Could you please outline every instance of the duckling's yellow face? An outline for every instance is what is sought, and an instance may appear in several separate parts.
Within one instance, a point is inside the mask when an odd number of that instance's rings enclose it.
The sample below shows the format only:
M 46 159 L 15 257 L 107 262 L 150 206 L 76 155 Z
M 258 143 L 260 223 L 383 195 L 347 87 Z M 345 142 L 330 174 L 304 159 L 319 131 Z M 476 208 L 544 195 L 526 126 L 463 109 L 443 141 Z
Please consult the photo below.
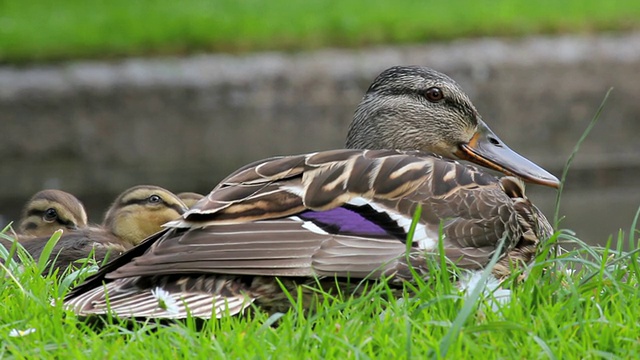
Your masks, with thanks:
M 58 229 L 69 230 L 74 230 L 87 226 L 87 215 L 82 204 L 75 196 L 60 190 L 44 190 L 35 194 L 25 206 L 19 227 L 22 234 L 37 236 L 48 236 Z
M 136 186 L 124 192 L 118 197 L 105 216 L 104 226 L 122 240 L 135 246 L 149 236 L 161 230 L 163 224 L 178 218 L 187 210 L 186 206 L 176 195 L 165 189 L 155 186 Z

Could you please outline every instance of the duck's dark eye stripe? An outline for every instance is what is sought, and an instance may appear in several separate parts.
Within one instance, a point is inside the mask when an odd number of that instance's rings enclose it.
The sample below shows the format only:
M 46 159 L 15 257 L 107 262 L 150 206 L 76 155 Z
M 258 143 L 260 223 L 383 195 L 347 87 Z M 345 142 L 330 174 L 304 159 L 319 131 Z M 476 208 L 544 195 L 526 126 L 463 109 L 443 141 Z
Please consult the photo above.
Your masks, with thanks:
M 424 97 L 420 94 L 416 91 L 417 90 L 406 88 L 391 88 L 387 89 L 381 90 L 376 93 L 384 95 L 401 96 L 407 96 Z
M 446 97 L 445 97 L 443 101 L 446 106 L 450 108 L 451 111 L 454 111 L 464 115 L 465 118 L 469 118 L 473 121 L 473 125 L 477 125 L 477 120 L 475 116 L 474 116 L 476 112 L 466 103 L 462 102 Z
M 32 230 L 37 229 L 37 224 L 33 222 L 29 222 L 24 225 L 25 230 Z
M 185 209 L 181 206 L 178 204 L 167 204 L 165 203 L 168 207 L 174 210 L 179 214 L 182 215 L 185 211 Z
M 141 199 L 132 199 L 127 201 L 123 203 L 122 207 L 128 206 L 131 205 L 139 205 L 143 206 L 149 204 L 148 197 L 147 198 Z M 167 207 L 173 209 L 180 214 L 181 214 L 185 213 L 183 207 L 178 204 L 170 204 L 163 200 L 165 199 L 160 198 L 162 202 L 156 203 L 153 204 L 162 204 Z
M 66 227 L 74 227 L 78 225 L 73 221 L 71 220 L 65 220 L 59 216 L 56 218 L 56 222 Z M 34 209 L 27 211 L 27 217 L 35 216 L 39 218 L 43 217 L 45 213 L 45 211 Z M 32 222 L 30 222 L 24 227 L 27 229 L 36 229 L 38 225 Z
M 131 205 L 144 205 L 149 204 L 148 199 L 149 198 L 138 199 L 140 198 L 136 198 L 127 201 L 122 204 L 122 208 L 123 207 Z
M 59 218 L 58 217 L 57 222 L 62 225 L 63 225 L 68 228 L 76 227 L 77 225 L 76 223 L 71 220 L 66 220 Z
M 44 211 L 36 209 L 30 209 L 26 214 L 27 217 L 32 216 L 42 217 L 44 215 Z

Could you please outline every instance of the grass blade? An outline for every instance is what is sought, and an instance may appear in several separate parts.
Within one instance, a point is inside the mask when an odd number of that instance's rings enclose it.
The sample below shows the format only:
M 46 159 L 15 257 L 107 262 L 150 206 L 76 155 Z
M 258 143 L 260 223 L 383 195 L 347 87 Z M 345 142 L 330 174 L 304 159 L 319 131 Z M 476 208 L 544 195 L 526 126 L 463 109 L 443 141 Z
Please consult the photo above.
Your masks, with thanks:
M 43 273 L 47 266 L 53 249 L 58 242 L 63 232 L 61 229 L 55 231 L 47 242 L 38 260 L 37 264 L 38 270 L 39 268 L 40 273 Z
M 449 330 L 440 342 L 439 357 L 441 358 L 445 358 L 449 350 L 459 335 L 464 324 L 473 311 L 473 309 L 480 298 L 484 290 L 484 285 L 491 274 L 494 266 L 497 263 L 501 256 L 503 247 L 507 239 L 503 237 L 500 241 L 489 263 L 483 271 L 478 283 L 466 300 L 463 307 L 453 322 Z
M 554 229 L 557 229 L 559 225 L 559 212 L 561 200 L 561 197 L 568 172 L 571 165 L 581 145 L 586 139 L 599 119 L 605 104 L 613 88 L 609 88 L 598 108 L 594 116 L 574 147 L 564 167 L 559 188 L 557 192 L 554 216 Z

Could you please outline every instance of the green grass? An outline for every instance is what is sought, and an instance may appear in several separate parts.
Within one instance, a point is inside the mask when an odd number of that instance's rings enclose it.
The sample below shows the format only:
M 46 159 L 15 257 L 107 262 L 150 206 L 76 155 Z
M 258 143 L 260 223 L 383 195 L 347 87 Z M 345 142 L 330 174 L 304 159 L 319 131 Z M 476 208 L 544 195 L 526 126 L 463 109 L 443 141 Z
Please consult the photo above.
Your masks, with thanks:
M 305 315 L 298 311 L 296 303 L 288 313 L 270 316 L 260 312 L 247 316 L 205 322 L 201 330 L 192 320 L 164 327 L 153 323 L 129 325 L 110 319 L 110 324 L 95 330 L 61 308 L 60 301 L 68 286 L 61 284 L 66 277 L 53 275 L 39 276 L 38 262 L 32 261 L 11 273 L 17 282 L 6 278 L 0 286 L 0 357 L 28 358 L 134 358 L 138 357 L 257 358 L 436 358 L 446 354 L 450 358 L 636 358 L 640 353 L 640 329 L 637 310 L 640 306 L 638 250 L 631 253 L 621 251 L 625 242 L 637 249 L 635 223 L 627 239 L 620 233 L 617 248 L 592 248 L 576 239 L 568 231 L 559 232 L 549 241 L 536 262 L 528 270 L 528 277 L 512 289 L 511 301 L 506 304 L 495 303 L 496 312 L 479 293 L 466 298 L 455 289 L 448 276 L 436 276 L 406 288 L 407 293 L 416 293 L 400 301 L 387 296 L 389 290 L 383 282 L 359 298 L 323 296 L 317 314 Z M 555 243 L 578 246 L 577 250 L 555 256 L 551 249 Z M 11 329 L 27 330 L 36 329 L 33 333 L 20 337 L 9 337 Z M 506 284 L 517 283 L 515 274 Z M 51 298 L 58 302 L 54 307 L 50 303 Z M 565 270 L 577 268 L 574 274 Z
M 291 50 L 336 46 L 354 47 L 382 43 L 405 43 L 490 35 L 522 35 L 535 33 L 584 32 L 638 28 L 640 24 L 640 2 L 632 0 L 614 1 L 578 0 L 552 1 L 497 0 L 490 2 L 482 0 L 434 1 L 400 0 L 393 1 L 377 0 L 365 1 L 345 0 L 187 0 L 175 1 L 129 0 L 89 1 L 79 0 L 43 1 L 2 0 L 0 4 L 0 62 L 22 62 L 65 59 L 79 57 L 115 57 L 131 55 L 176 54 L 198 51 L 238 52 L 274 49 Z

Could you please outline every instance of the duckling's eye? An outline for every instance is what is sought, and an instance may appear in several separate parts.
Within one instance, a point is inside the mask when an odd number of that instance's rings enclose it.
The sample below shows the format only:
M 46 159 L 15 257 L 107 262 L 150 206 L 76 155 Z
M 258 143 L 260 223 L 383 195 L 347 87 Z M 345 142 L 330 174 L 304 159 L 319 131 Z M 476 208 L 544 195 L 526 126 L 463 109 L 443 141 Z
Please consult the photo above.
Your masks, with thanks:
M 55 221 L 58 215 L 57 216 L 57 211 L 53 208 L 47 208 L 49 209 L 45 210 L 43 217 L 44 220 L 48 222 L 51 222 Z
M 161 203 L 162 201 L 161 197 L 157 195 L 152 195 L 147 199 L 149 203 Z
M 444 95 L 443 91 L 440 88 L 436 87 L 432 87 L 428 89 L 427 89 L 425 93 L 425 96 L 429 102 L 438 102 L 444 99 Z

